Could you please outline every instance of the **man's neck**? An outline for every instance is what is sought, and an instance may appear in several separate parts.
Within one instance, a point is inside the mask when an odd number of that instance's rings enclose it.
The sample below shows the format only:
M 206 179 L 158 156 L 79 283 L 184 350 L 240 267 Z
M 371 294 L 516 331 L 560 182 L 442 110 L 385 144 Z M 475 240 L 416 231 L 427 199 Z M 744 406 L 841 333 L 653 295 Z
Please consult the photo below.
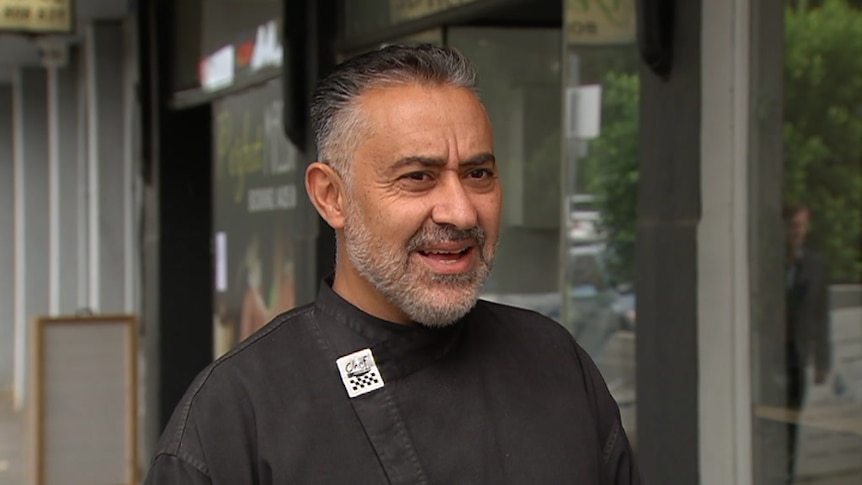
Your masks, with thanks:
M 390 302 L 369 282 L 356 271 L 352 266 L 339 261 L 342 264 L 337 264 L 332 289 L 345 300 L 366 313 L 389 322 L 408 325 L 413 324 L 405 313 Z

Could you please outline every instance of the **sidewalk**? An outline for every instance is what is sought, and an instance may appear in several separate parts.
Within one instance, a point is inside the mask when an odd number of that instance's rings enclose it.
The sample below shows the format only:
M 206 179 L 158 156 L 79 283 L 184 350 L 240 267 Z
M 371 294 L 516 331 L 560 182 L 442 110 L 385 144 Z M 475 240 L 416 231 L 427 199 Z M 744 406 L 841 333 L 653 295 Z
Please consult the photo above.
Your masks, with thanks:
M 0 394 L 0 485 L 24 485 L 24 432 L 23 414 L 13 411 L 11 395 Z

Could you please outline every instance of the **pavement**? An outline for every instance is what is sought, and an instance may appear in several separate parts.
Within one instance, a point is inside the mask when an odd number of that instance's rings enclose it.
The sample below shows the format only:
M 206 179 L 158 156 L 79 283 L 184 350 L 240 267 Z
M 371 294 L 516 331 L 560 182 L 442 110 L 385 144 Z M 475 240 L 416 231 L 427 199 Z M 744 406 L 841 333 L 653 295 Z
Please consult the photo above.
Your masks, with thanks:
M 24 457 L 25 449 L 23 445 L 25 437 L 25 431 L 23 413 L 14 411 L 11 395 L 3 392 L 0 396 L 0 485 L 22 485 L 26 483 L 24 474 L 26 469 Z
M 833 368 L 830 378 L 823 385 L 817 386 L 810 375 L 806 400 L 800 419 L 802 423 L 799 439 L 799 461 L 797 469 L 797 484 L 814 485 L 827 485 L 862 484 L 862 307 L 836 309 L 832 311 Z
M 797 448 L 799 456 L 794 485 L 862 485 L 862 306 L 843 306 L 832 310 L 831 314 L 834 369 L 830 378 L 824 385 L 814 385 L 812 374 L 808 376 L 806 401 L 801 414 L 793 413 L 792 420 L 802 422 Z M 635 346 L 636 332 L 618 330 L 607 341 L 606 345 L 595 358 L 613 396 L 618 402 L 624 427 L 633 445 L 637 444 L 635 372 Z M 786 409 L 773 409 L 773 417 L 759 416 L 777 421 L 786 421 L 789 413 Z

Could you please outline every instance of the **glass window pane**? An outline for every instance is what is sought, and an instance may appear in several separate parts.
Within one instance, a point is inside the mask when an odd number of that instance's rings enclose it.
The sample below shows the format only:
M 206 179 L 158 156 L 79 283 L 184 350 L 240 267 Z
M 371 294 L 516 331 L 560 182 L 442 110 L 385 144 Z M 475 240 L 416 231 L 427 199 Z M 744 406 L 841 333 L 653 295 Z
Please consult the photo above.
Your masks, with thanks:
M 483 298 L 531 308 L 559 320 L 561 308 L 559 278 L 561 185 L 560 180 L 561 153 L 560 124 L 561 116 L 560 29 L 482 28 L 449 28 L 447 32 L 447 43 L 462 52 L 474 62 L 478 71 L 480 92 L 495 131 L 495 152 L 504 190 L 504 203 L 500 241 L 493 273 L 485 288 Z
M 316 226 L 309 203 L 303 193 L 303 175 L 300 152 L 285 137 L 282 126 L 281 82 L 275 79 L 266 84 L 217 100 L 214 104 L 214 248 L 214 357 L 218 357 L 279 314 L 303 303 L 302 289 L 314 288 L 316 283 L 314 262 Z
M 787 2 L 784 10 L 785 56 L 772 69 L 783 69 L 784 115 L 781 128 L 783 135 L 783 181 L 780 195 L 783 205 L 780 233 L 771 236 L 781 247 L 778 278 L 764 291 L 783 303 L 777 312 L 755 321 L 755 361 L 761 366 L 755 389 L 755 443 L 758 461 L 755 465 L 755 483 L 862 483 L 862 55 L 862 4 L 847 0 Z
M 444 2 L 436 1 L 398 0 L 344 0 L 345 22 L 345 36 L 348 38 L 370 33 L 415 20 L 467 4 L 479 1 L 487 2 L 490 0 L 448 0 Z
M 634 251 L 638 176 L 637 153 L 639 92 L 638 59 L 635 44 L 634 1 L 604 2 L 567 0 L 566 7 L 564 66 L 564 222 L 565 270 L 563 323 L 598 364 L 612 394 L 619 404 L 624 426 L 632 442 L 636 446 L 635 332 Z

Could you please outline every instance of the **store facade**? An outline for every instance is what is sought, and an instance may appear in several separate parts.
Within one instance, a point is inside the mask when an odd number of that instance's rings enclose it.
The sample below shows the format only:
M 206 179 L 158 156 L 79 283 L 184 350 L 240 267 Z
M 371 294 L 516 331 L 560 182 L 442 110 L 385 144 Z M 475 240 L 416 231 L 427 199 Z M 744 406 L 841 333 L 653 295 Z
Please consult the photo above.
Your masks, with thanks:
M 789 147 L 786 135 L 785 16 L 792 21 L 793 7 L 780 1 L 693 2 L 464 0 L 284 1 L 238 2 L 198 0 L 151 8 L 151 36 L 170 28 L 174 39 L 150 41 L 157 74 L 150 88 L 156 198 L 148 208 L 160 214 L 160 234 L 177 227 L 186 237 L 164 240 L 148 253 L 159 271 L 148 279 L 159 298 L 146 307 L 161 333 L 149 351 L 158 368 L 148 398 L 161 415 L 151 419 L 149 436 L 155 436 L 191 375 L 277 313 L 313 300 L 320 279 L 333 270 L 334 236 L 305 200 L 303 169 L 315 156 L 305 112 L 311 85 L 339 60 L 389 43 L 427 42 L 454 46 L 476 63 L 482 97 L 496 131 L 496 152 L 506 192 L 498 262 L 482 297 L 534 309 L 563 324 L 597 362 L 620 408 L 625 428 L 633 440 L 645 475 L 651 483 L 773 483 L 789 472 L 812 481 L 828 474 L 853 477 L 862 456 L 861 434 L 847 431 L 862 418 L 862 383 L 854 363 L 860 255 L 851 239 L 814 238 L 816 249 L 836 258 L 825 284 L 832 297 L 826 322 L 832 354 L 829 387 L 841 380 L 842 394 L 812 381 L 801 411 L 791 409 L 788 392 L 784 326 L 787 301 L 804 296 L 787 293 L 782 208 L 785 202 L 846 209 L 813 227 L 831 234 L 826 224 L 842 224 L 859 237 L 860 201 L 847 189 L 813 177 L 789 190 L 784 176 Z M 834 162 L 862 171 L 858 144 Z M 191 306 L 170 290 L 191 287 L 197 296 Z M 831 1 L 805 7 L 813 12 L 840 4 L 855 12 L 852 2 Z M 192 180 L 177 165 L 180 160 L 195 168 Z M 171 188 L 173 177 L 182 175 L 186 185 Z M 205 253 L 185 260 L 191 246 Z M 178 203 L 189 209 L 184 215 L 172 211 Z M 795 431 L 789 424 L 808 423 Z

